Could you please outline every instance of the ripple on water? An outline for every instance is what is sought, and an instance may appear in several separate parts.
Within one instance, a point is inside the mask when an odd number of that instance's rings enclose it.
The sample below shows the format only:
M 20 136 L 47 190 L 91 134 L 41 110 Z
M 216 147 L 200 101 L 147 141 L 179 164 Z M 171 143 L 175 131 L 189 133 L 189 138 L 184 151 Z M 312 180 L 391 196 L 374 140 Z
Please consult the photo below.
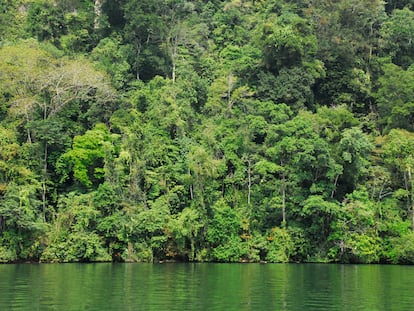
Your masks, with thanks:
M 317 311 L 349 311 L 404 311 L 411 310 L 414 305 L 412 290 L 414 283 L 414 267 L 404 266 L 301 265 L 253 264 L 64 264 L 43 265 L 0 265 L 0 310 L 100 310 L 143 310 L 147 311 L 172 310 L 227 310 Z

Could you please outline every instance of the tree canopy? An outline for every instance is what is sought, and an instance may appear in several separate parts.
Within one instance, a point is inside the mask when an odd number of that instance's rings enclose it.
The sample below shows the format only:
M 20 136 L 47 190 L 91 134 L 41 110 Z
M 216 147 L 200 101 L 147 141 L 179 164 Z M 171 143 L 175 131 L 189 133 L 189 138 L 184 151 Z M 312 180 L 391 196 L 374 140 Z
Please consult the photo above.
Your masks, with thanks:
M 94 261 L 140 261 L 301 262 L 414 263 L 414 9 L 412 1 L 348 0 L 329 1 L 245 0 L 206 1 L 164 0 L 8 0 L 0 3 L 0 262 L 35 261 L 55 262 Z

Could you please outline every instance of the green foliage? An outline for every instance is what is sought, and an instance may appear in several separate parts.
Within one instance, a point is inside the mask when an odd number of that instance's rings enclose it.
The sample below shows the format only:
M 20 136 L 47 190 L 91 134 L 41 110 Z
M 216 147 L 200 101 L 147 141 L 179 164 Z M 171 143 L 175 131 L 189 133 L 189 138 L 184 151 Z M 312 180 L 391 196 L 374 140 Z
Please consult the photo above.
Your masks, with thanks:
M 413 263 L 414 200 L 413 157 L 413 11 L 409 1 L 351 0 L 325 1 L 297 1 L 273 0 L 251 1 L 228 0 L 224 1 L 128 0 L 98 1 L 6 0 L 0 7 L 0 261 L 139 261 L 152 262 L 166 260 L 234 262 L 268 261 L 273 262 L 327 261 L 365 263 Z
M 414 59 L 413 48 L 414 24 L 413 20 L 414 12 L 407 7 L 406 8 L 393 10 L 391 16 L 382 26 L 381 32 L 384 42 L 384 48 L 392 59 L 394 63 L 405 68 L 409 67 L 413 63 Z
M 25 185 L 23 186 L 12 183 L 10 183 L 0 203 L 0 240 L 2 246 L 0 256 L 0 261 L 38 260 L 43 249 L 42 237 L 45 233 L 48 225 L 44 223 L 42 215 L 41 203 L 37 196 L 39 189 L 34 185 Z
M 348 188 L 341 187 L 338 191 L 341 196 L 345 193 L 351 193 L 358 185 L 362 181 L 366 178 L 370 164 L 369 157 L 373 149 L 373 145 L 370 137 L 357 127 L 354 127 L 343 130 L 342 137 L 339 143 L 339 150 L 341 159 L 337 161 L 343 166 L 343 173 L 339 178 L 339 182 Z
M 354 0 L 348 1 L 336 1 L 332 3 L 318 0 L 313 2 L 304 11 L 306 15 L 312 22 L 318 41 L 318 49 L 317 56 L 325 65 L 326 76 L 318 82 L 315 88 L 315 96 L 318 102 L 328 105 L 337 105 L 345 103 L 356 111 L 362 110 L 368 114 L 371 98 L 366 90 L 371 87 L 371 83 L 361 83 L 362 81 L 369 82 L 375 67 L 375 57 L 379 54 L 381 41 L 380 30 L 382 24 L 387 17 L 384 8 L 384 2 L 379 0 L 364 2 Z
M 320 195 L 310 195 L 303 203 L 303 207 L 301 211 L 302 216 L 309 221 L 309 226 L 307 230 L 313 237 L 314 241 L 322 240 L 322 241 L 328 237 L 330 233 L 330 224 L 334 218 L 336 219 L 340 211 L 340 206 L 335 202 L 331 202 L 326 200 Z
M 105 172 L 104 167 L 106 158 L 113 151 L 113 147 L 111 143 L 111 136 L 107 128 L 104 124 L 96 124 L 93 130 L 87 131 L 84 135 L 74 137 L 73 148 L 60 157 L 57 168 L 63 177 L 63 181 L 68 178 L 72 171 L 75 179 L 85 186 L 88 187 L 98 183 L 103 180 Z
M 18 38 L 24 37 L 25 33 L 21 26 L 25 19 L 25 17 L 19 9 L 19 7 L 25 3 L 25 0 L 21 0 L 15 1 L 5 0 L 0 5 L 0 42 L 12 41 Z
M 271 262 L 278 262 L 280 263 L 289 262 L 294 249 L 294 243 L 289 233 L 286 229 L 282 228 L 272 228 L 267 238 L 268 241 L 267 252 L 265 260 Z
M 346 202 L 344 202 L 343 207 L 338 216 L 337 220 L 332 223 L 332 233 L 329 238 L 330 242 L 334 242 L 335 246 L 331 248 L 329 254 L 335 260 L 349 262 L 357 262 L 370 263 L 379 261 L 381 253 L 381 241 L 378 233 L 376 219 L 376 212 L 374 203 L 369 200 L 367 191 L 364 189 L 355 191 L 349 195 Z
M 58 38 L 66 31 L 65 27 L 64 18 L 64 12 L 58 7 L 53 4 L 52 1 L 44 0 L 38 0 L 30 4 L 29 9 L 27 15 L 27 28 L 31 35 L 35 36 L 39 41 L 50 40 L 54 43 L 58 43 Z
M 95 233 L 78 231 L 69 234 L 60 240 L 53 241 L 53 243 L 46 248 L 42 255 L 41 260 L 47 262 L 79 262 L 110 261 L 111 258 L 102 246 L 102 238 Z
M 206 238 L 207 242 L 210 244 L 211 250 L 211 260 L 216 261 L 225 261 L 236 262 L 240 260 L 246 251 L 246 245 L 242 243 L 239 233 L 241 226 L 241 222 L 239 217 L 236 212 L 233 210 L 222 201 L 218 201 L 213 208 L 214 215 L 211 220 L 208 226 Z
M 388 259 L 391 263 L 398 264 L 414 264 L 414 236 L 413 232 L 408 232 L 401 236 L 395 237 L 391 237 L 387 242 L 385 249 L 386 254 Z
M 311 33 L 308 21 L 294 13 L 288 12 L 283 12 L 280 16 L 270 15 L 267 20 L 261 23 L 259 33 L 264 53 L 264 61 L 266 66 L 271 72 L 276 73 L 283 67 L 295 67 L 302 64 L 302 62 L 307 60 L 314 55 L 317 49 L 317 44 L 316 37 Z
M 414 229 L 414 180 L 412 176 L 412 172 L 414 165 L 414 160 L 413 156 L 414 146 L 413 134 L 405 130 L 392 129 L 386 139 L 385 143 L 383 146 L 383 151 L 384 161 L 389 167 L 393 173 L 392 185 L 394 192 L 393 197 L 405 205 L 405 209 L 411 217 L 411 224 Z
M 179 256 L 187 256 L 189 261 L 194 261 L 196 257 L 196 243 L 200 241 L 202 233 L 203 226 L 202 217 L 199 211 L 195 209 L 191 208 L 185 208 L 181 213 L 172 218 L 169 224 L 169 229 L 174 240 L 176 244 L 176 250 L 174 250 L 172 255 Z
M 281 69 L 277 77 L 270 73 L 260 73 L 259 78 L 258 93 L 260 97 L 267 100 L 271 100 L 275 102 L 288 104 L 295 112 L 306 107 L 312 108 L 314 103 L 312 88 L 315 82 L 315 78 L 305 68 L 297 67 Z
M 115 37 L 116 38 L 106 38 L 102 39 L 96 47 L 92 50 L 91 54 L 91 58 L 99 64 L 99 66 L 109 74 L 114 84 L 117 88 L 121 88 L 125 87 L 126 83 L 130 78 L 130 65 L 127 61 L 127 48 L 122 46 L 119 38 Z
M 414 72 L 413 68 L 405 70 L 398 66 L 393 64 L 385 64 L 383 67 L 384 74 L 379 78 L 379 88 L 375 95 L 377 99 L 381 126 L 384 130 L 386 132 L 393 128 L 400 128 L 413 131 L 413 118 L 414 104 L 412 99 L 413 97 L 413 90 L 412 86 L 414 82 Z
M 96 233 L 96 223 L 100 215 L 99 211 L 93 206 L 90 194 L 81 194 L 73 192 L 64 197 L 61 197 L 58 203 L 59 208 L 55 216 L 54 225 L 51 229 L 48 235 L 48 244 L 41 257 L 41 261 L 54 262 L 93 261 L 109 261 L 112 259 L 104 247 L 102 237 Z

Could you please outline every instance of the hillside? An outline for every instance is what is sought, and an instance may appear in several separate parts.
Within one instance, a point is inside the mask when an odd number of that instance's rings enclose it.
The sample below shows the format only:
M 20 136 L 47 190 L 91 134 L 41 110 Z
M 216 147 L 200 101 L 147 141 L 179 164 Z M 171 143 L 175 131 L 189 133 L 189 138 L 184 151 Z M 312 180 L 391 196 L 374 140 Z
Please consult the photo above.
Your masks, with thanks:
M 34 261 L 51 262 L 94 261 L 139 261 L 298 262 L 414 263 L 414 2 L 410 0 L 337 0 L 333 1 L 283 0 L 229 1 L 139 0 L 9 0 L 0 2 L 0 262 Z

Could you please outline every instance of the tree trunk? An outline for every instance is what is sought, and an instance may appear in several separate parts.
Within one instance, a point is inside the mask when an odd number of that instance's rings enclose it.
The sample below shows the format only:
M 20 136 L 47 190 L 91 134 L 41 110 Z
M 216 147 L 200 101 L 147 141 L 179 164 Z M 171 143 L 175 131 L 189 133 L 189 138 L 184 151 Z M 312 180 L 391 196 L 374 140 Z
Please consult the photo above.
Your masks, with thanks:
M 331 198 L 333 198 L 336 190 L 337 182 L 338 184 L 339 175 L 336 175 L 334 183 L 334 188 L 331 193 Z
M 286 221 L 286 178 L 285 174 L 283 174 L 282 181 L 282 185 L 281 189 L 282 195 L 282 227 L 285 228 L 287 224 Z
M 193 183 L 191 182 L 189 186 L 190 194 L 190 198 L 193 202 L 194 199 L 193 188 Z M 191 172 L 189 168 L 188 171 L 189 176 L 191 176 Z
M 47 191 L 46 186 L 47 174 L 48 166 L 47 168 L 48 152 L 48 145 L 47 141 L 45 141 L 43 165 L 42 182 L 42 214 L 43 222 L 46 222 L 46 199 Z M 47 120 L 47 105 L 45 101 L 44 103 L 43 118 L 44 121 Z
M 412 178 L 412 175 L 411 168 L 409 165 L 407 169 L 408 181 L 408 185 L 410 192 L 409 198 L 410 204 L 411 217 L 411 221 L 412 231 L 414 231 L 414 182 Z
M 47 166 L 48 150 L 48 146 L 46 141 L 45 145 L 44 156 L 44 164 L 42 180 L 42 214 L 43 222 L 46 222 L 46 200 L 47 190 L 46 186 L 47 172 Z
M 176 69 L 177 51 L 178 40 L 178 36 L 177 34 L 173 43 L 172 60 L 172 82 L 175 83 L 176 77 Z
M 100 19 L 102 11 L 102 0 L 95 0 L 94 5 L 94 29 L 96 30 L 100 28 Z
M 234 102 L 231 95 L 232 95 L 233 88 L 235 83 L 235 81 L 234 77 L 232 73 L 229 73 L 228 77 L 227 86 L 227 110 L 226 114 L 228 118 L 229 117 L 231 116 L 231 110 L 234 104 Z
M 251 204 L 251 163 L 250 159 L 245 160 L 247 161 L 248 165 L 248 172 L 247 170 L 248 174 L 248 206 L 252 205 Z

